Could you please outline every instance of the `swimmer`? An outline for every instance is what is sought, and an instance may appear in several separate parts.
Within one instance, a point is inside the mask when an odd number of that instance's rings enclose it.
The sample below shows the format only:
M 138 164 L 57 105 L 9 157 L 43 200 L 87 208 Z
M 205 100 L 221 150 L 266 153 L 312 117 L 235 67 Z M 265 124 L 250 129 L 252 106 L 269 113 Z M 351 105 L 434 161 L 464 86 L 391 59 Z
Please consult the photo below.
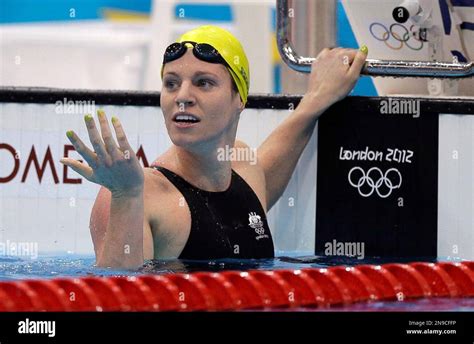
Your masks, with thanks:
M 229 32 L 216 26 L 207 25 L 187 32 L 165 50 L 161 72 L 163 83 L 161 94 L 161 105 L 168 134 L 173 145 L 147 168 L 142 168 L 128 141 L 119 119 L 112 116 L 112 124 L 118 141 L 113 138 L 106 114 L 98 110 L 98 126 L 90 114 L 84 118 L 93 149 L 88 148 L 73 130 L 66 135 L 87 164 L 65 157 L 60 161 L 91 182 L 102 185 L 91 213 L 90 228 L 96 256 L 96 264 L 102 267 L 135 268 L 143 265 L 144 260 L 170 258 L 205 260 L 223 258 L 274 258 L 274 248 L 266 214 L 284 192 L 301 154 L 313 132 L 317 121 L 327 108 L 347 95 L 357 81 L 367 56 L 367 49 L 324 49 L 313 64 L 307 91 L 296 109 L 269 135 L 256 152 L 256 163 L 249 159 L 219 159 L 218 152 L 229 147 L 243 151 L 251 149 L 245 143 L 236 139 L 240 113 L 244 110 L 248 95 L 250 75 L 248 61 L 240 42 Z

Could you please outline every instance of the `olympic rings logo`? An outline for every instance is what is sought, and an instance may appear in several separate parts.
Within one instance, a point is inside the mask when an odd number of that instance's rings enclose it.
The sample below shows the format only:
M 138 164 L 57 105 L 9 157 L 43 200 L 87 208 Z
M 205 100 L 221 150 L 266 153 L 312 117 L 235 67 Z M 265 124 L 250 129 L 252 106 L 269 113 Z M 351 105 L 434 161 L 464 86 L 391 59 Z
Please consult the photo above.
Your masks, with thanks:
M 410 29 L 407 29 L 404 25 L 397 23 L 392 24 L 388 29 L 383 23 L 375 22 L 370 25 L 369 30 L 372 36 L 377 40 L 385 43 L 390 49 L 395 50 L 401 50 L 405 44 L 409 49 L 416 51 L 420 51 L 424 46 L 425 39 L 424 39 L 422 30 L 414 31 L 413 30 L 415 26 L 411 25 Z M 393 44 L 389 43 L 391 36 L 396 41 L 400 43 Z M 410 43 L 410 40 L 413 38 L 415 42 L 418 41 L 418 43 Z
M 361 167 L 356 166 L 349 171 L 348 178 L 350 185 L 358 189 L 359 194 L 363 197 L 368 197 L 372 195 L 374 191 L 382 198 L 387 198 L 391 194 L 394 189 L 400 188 L 402 181 L 402 177 L 399 171 L 395 168 L 391 168 L 383 174 L 379 168 L 375 167 L 370 168 L 366 174 Z M 356 183 L 354 184 L 352 174 L 356 171 L 360 171 L 361 175 Z M 363 192 L 362 189 L 366 183 L 370 191 L 366 192 Z M 386 187 L 386 191 L 384 192 L 380 190 L 382 184 Z M 378 177 L 373 175 L 374 173 L 378 174 Z M 388 178 L 390 174 L 392 174 L 392 178 Z

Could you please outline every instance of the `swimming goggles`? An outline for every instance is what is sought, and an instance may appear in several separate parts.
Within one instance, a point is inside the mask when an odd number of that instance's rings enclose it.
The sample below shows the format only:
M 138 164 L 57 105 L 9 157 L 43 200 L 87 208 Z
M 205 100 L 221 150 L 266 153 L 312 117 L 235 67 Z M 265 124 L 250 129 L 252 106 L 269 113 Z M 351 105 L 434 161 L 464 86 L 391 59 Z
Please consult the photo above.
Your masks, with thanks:
M 187 48 L 186 44 L 191 44 L 193 47 L 193 53 L 195 57 L 203 61 L 211 63 L 219 63 L 228 66 L 228 65 L 224 58 L 220 54 L 212 45 L 205 43 L 198 43 L 191 41 L 185 41 L 173 43 L 166 48 L 163 59 L 163 64 L 176 60 L 183 56 L 186 52 Z

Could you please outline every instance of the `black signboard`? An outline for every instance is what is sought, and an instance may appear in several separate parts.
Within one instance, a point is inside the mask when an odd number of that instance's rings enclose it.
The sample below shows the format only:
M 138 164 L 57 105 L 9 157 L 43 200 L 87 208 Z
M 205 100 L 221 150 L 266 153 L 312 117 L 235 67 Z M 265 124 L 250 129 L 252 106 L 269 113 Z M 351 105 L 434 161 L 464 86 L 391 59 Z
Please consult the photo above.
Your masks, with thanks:
M 438 113 L 424 110 L 419 99 L 401 98 L 366 98 L 350 97 L 331 108 L 320 118 L 318 136 L 317 207 L 316 212 L 316 255 L 348 256 L 362 259 L 366 257 L 437 257 L 438 143 Z

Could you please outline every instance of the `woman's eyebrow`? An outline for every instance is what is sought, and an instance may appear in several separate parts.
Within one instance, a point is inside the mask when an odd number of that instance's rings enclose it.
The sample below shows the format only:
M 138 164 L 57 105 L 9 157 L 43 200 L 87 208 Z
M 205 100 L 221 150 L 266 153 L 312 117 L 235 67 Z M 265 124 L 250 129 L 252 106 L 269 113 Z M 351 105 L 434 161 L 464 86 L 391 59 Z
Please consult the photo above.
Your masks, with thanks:
M 164 77 L 169 75 L 179 77 L 179 75 L 177 73 L 173 72 L 166 72 L 164 75 Z
M 203 71 L 198 71 L 194 73 L 194 76 L 210 75 L 215 76 L 213 77 L 218 77 L 218 75 L 211 72 Z

